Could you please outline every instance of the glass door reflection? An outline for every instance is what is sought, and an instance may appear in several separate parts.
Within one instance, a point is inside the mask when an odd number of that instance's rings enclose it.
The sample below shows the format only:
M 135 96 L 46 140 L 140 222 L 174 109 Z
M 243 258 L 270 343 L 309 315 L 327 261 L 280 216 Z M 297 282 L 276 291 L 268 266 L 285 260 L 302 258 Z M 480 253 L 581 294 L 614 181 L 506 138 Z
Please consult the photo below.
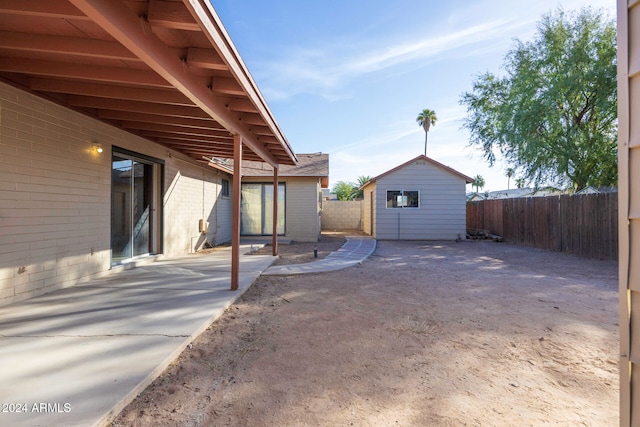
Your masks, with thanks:
M 152 166 L 118 154 L 114 154 L 112 160 L 112 197 L 111 220 L 111 237 L 112 263 L 118 263 L 134 257 L 150 253 L 150 232 L 151 228 L 150 213 Z

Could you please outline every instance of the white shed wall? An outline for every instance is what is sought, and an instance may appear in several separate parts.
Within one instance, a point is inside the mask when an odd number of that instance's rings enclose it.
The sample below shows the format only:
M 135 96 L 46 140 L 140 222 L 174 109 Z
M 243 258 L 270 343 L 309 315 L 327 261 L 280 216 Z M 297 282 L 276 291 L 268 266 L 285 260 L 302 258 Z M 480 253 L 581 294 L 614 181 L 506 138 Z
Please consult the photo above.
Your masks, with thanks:
M 375 231 L 374 236 L 379 239 L 422 240 L 455 240 L 458 236 L 466 236 L 466 206 L 465 191 L 466 183 L 463 178 L 424 160 L 418 160 L 378 179 L 375 186 Z M 387 190 L 418 190 L 420 197 L 419 208 L 386 208 L 386 194 Z

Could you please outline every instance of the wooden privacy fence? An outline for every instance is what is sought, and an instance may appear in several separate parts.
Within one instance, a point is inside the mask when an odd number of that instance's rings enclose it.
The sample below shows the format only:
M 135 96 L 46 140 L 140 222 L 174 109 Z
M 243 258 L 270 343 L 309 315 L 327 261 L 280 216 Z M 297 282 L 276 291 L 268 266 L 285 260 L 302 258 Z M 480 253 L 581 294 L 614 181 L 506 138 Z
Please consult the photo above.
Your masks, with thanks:
M 503 237 L 505 242 L 518 245 L 529 246 L 542 249 L 567 252 L 586 257 L 618 260 L 618 251 L 617 192 L 592 194 L 518 198 L 490 200 L 467 203 L 467 228 L 484 229 Z

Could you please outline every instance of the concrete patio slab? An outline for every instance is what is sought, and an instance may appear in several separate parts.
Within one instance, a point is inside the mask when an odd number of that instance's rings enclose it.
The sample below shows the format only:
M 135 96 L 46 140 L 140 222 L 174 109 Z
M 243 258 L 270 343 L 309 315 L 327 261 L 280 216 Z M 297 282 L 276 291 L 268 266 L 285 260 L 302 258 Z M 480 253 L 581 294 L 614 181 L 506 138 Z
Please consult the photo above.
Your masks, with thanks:
M 242 255 L 240 262 L 239 291 L 230 291 L 230 248 L 207 254 L 161 259 L 155 262 L 25 301 L 0 308 L 0 405 L 0 426 L 80 426 L 105 425 L 141 391 L 146 387 L 186 348 L 187 344 L 203 331 L 235 301 L 276 258 L 264 255 Z M 245 246 L 243 252 L 251 250 Z

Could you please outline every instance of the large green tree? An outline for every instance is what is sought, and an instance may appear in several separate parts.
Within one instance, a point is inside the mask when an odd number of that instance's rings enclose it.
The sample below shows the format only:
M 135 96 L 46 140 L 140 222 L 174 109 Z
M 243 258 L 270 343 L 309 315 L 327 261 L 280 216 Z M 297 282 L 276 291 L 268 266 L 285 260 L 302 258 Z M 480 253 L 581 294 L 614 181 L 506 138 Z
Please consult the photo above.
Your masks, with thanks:
M 334 186 L 331 192 L 336 194 L 338 200 L 342 200 L 345 201 L 354 199 L 357 193 L 357 187 L 354 183 L 350 182 L 338 181 Z
M 498 152 L 509 163 L 524 173 L 526 180 L 538 184 L 545 183 L 569 187 L 579 190 L 585 186 L 616 185 L 617 179 L 616 153 L 617 111 L 616 86 L 616 28 L 614 23 L 601 12 L 585 7 L 578 12 L 566 13 L 561 9 L 543 16 L 533 41 L 526 42 L 517 41 L 504 60 L 504 77 L 485 72 L 474 81 L 473 90 L 462 95 L 461 102 L 468 109 L 464 125 L 471 133 L 470 146 L 480 146 L 485 159 L 493 166 Z

